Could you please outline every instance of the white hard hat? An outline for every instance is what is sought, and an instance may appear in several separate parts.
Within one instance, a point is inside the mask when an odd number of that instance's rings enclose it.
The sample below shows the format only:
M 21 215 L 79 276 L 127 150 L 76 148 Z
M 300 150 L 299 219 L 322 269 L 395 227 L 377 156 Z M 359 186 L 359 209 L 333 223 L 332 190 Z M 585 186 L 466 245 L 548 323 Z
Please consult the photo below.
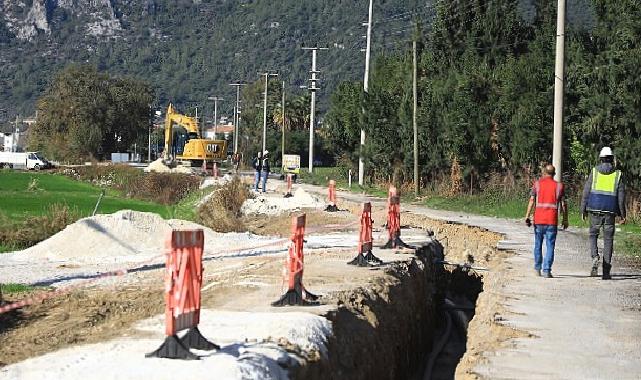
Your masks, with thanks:
M 611 156 L 613 156 L 613 153 L 611 148 L 606 146 L 601 149 L 599 156 L 601 158 Z
M 267 150 L 265 150 L 263 154 L 264 155 L 266 155 L 270 152 Z

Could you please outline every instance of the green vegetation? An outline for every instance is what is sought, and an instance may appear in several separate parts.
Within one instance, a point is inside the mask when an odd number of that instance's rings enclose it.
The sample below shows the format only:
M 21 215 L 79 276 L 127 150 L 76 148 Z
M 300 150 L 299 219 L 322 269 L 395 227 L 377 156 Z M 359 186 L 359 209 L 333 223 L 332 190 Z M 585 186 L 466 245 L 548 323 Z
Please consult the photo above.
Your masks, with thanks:
M 13 283 L 6 283 L 4 284 L 0 284 L 0 287 L 3 295 L 4 294 L 21 293 L 34 291 L 34 290 L 38 289 L 38 287 L 34 287 L 29 285 Z
M 130 79 L 112 78 L 90 66 L 78 66 L 72 65 L 58 73 L 44 94 L 38 101 L 38 121 L 31 129 L 29 143 L 29 150 L 43 151 L 48 158 L 60 161 L 74 162 L 91 158 L 109 158 L 109 153 L 127 151 L 136 143 L 140 144 L 147 136 L 150 120 L 151 89 L 144 83 Z
M 90 216 L 101 193 L 101 189 L 90 184 L 72 180 L 63 176 L 41 173 L 24 173 L 5 171 L 0 171 L 0 252 L 29 246 L 47 238 L 81 217 Z M 166 206 L 155 203 L 126 198 L 118 190 L 107 190 L 97 212 L 104 213 L 111 213 L 124 209 L 159 213 L 164 218 L 172 217 L 174 211 L 173 206 Z
M 101 189 L 90 184 L 72 180 L 63 176 L 43 173 L 26 173 L 2 171 L 0 175 L 0 209 L 3 215 L 14 221 L 20 221 L 30 216 L 45 214 L 47 206 L 54 204 L 62 204 L 77 210 L 80 215 L 87 216 L 91 214 L 99 197 Z M 157 213 L 166 218 L 171 215 L 171 207 L 124 197 L 114 190 L 108 190 L 99 207 L 99 213 L 112 213 L 119 210 L 128 209 Z M 33 179 L 37 180 L 37 191 L 26 191 Z
M 475 193 L 483 190 L 494 175 L 525 182 L 539 174 L 540 163 L 551 161 L 552 143 L 556 2 L 534 1 L 528 13 L 521 12 L 519 0 L 458 0 L 436 3 L 436 17 L 428 29 L 416 28 L 415 36 L 419 43 L 418 76 L 418 120 L 420 177 L 423 183 L 439 183 L 444 194 Z M 600 146 L 612 145 L 628 186 L 632 189 L 641 189 L 641 115 L 638 111 L 641 100 L 641 17 L 641 8 L 633 1 L 594 0 L 594 18 L 591 28 L 569 27 L 567 31 L 567 69 L 564 146 L 568 147 L 563 166 L 564 180 L 570 184 L 580 182 L 595 162 Z M 331 146 L 336 147 L 335 157 L 355 169 L 360 149 L 358 135 L 362 127 L 368 137 L 362 153 L 366 161 L 367 178 L 374 183 L 388 180 L 389 175 L 396 184 L 413 181 L 412 97 L 411 52 L 408 48 L 378 58 L 373 65 L 367 95 L 360 91 L 361 84 L 357 82 L 342 84 L 333 94 L 324 125 Z

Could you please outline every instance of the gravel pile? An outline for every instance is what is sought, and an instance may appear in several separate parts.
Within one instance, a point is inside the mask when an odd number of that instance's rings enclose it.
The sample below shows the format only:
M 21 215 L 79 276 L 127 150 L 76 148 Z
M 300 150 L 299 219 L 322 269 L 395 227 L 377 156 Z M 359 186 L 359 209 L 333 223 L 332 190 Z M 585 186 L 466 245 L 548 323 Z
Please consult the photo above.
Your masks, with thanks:
M 241 211 L 247 215 L 255 214 L 276 215 L 286 212 L 290 212 L 305 209 L 321 209 L 326 206 L 325 202 L 310 194 L 301 188 L 298 188 L 293 195 L 293 197 L 285 198 L 279 194 L 264 196 L 265 195 L 252 199 L 248 199 L 243 205 Z

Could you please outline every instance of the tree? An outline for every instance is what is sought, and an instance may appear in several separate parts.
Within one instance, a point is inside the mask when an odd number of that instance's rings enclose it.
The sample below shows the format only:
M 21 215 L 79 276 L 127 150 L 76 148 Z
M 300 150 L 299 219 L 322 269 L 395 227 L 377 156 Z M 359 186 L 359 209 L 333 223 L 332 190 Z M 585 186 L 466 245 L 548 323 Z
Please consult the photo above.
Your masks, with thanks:
M 30 149 L 43 151 L 53 159 L 69 161 L 74 161 L 91 158 L 106 158 L 113 151 L 127 151 L 141 134 L 147 134 L 149 122 L 149 108 L 153 98 L 151 89 L 145 84 L 137 80 L 125 78 L 113 78 L 91 66 L 79 66 L 73 65 L 59 72 L 45 93 L 38 101 L 38 121 L 30 131 L 29 142 Z

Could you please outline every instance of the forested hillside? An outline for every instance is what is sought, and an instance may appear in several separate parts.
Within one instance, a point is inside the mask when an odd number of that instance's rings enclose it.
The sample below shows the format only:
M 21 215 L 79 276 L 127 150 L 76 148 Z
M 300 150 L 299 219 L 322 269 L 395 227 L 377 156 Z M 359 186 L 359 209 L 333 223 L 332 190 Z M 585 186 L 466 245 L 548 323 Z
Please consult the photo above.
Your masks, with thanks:
M 0 114 L 3 119 L 12 119 L 14 114 L 33 115 L 35 101 L 55 73 L 70 63 L 90 63 L 112 75 L 126 75 L 147 81 L 156 92 L 156 102 L 159 107 L 172 100 L 182 109 L 207 103 L 207 95 L 217 95 L 233 99 L 233 90 L 227 84 L 239 80 L 251 82 L 258 79 L 257 72 L 269 69 L 278 70 L 292 91 L 301 91 L 299 85 L 306 84 L 310 67 L 310 54 L 301 50 L 301 45 L 329 46 L 331 50 L 320 53 L 318 62 L 322 80 L 319 100 L 321 108 L 325 108 L 329 96 L 339 82 L 362 78 L 365 28 L 360 24 L 367 19 L 367 0 L 202 0 L 99 0 L 3 0 L 0 5 L 0 108 L 7 111 Z M 410 21 L 418 16 L 428 28 L 435 12 L 431 0 L 376 0 L 374 11 L 375 24 L 373 37 L 374 57 L 405 47 L 411 31 Z M 568 1 L 569 19 L 573 25 L 582 26 L 591 23 L 591 11 L 585 0 Z M 518 9 L 528 18 L 532 8 L 532 0 L 522 0 Z M 231 101 L 220 105 L 225 110 L 231 110 Z

